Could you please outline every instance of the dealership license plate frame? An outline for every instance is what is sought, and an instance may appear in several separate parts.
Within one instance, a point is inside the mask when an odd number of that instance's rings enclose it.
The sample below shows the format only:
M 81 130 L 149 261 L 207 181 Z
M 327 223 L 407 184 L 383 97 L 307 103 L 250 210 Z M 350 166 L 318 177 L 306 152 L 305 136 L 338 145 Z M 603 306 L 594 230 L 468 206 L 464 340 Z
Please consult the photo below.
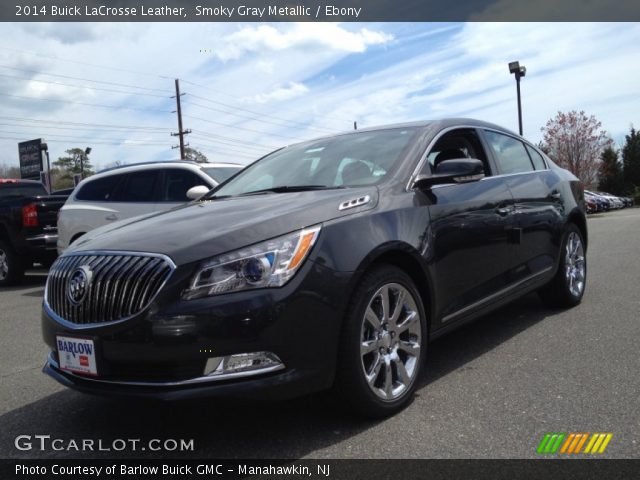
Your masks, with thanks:
M 56 341 L 56 350 L 58 358 L 58 365 L 61 370 L 69 373 L 94 377 L 98 376 L 101 369 L 98 359 L 100 358 L 99 351 L 99 341 L 97 337 L 86 336 L 70 335 L 65 333 L 61 333 L 55 335 Z M 58 342 L 60 339 L 65 340 L 69 340 L 75 342 L 89 343 L 93 346 L 92 353 L 89 359 L 88 368 L 77 368 L 66 366 L 67 362 L 67 357 L 63 358 L 60 351 Z M 93 360 L 93 370 L 91 367 L 91 357 Z

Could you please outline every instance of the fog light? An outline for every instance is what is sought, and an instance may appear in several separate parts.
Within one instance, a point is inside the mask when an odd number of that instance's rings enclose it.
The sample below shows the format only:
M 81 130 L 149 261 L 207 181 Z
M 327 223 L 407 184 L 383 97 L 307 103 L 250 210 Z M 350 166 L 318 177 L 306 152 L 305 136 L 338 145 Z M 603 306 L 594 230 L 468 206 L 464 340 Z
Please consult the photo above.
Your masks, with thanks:
M 283 369 L 284 365 L 276 354 L 269 352 L 255 352 L 251 353 L 244 353 L 221 357 L 213 357 L 208 359 L 204 371 L 204 375 L 213 376 L 237 373 L 251 372 L 256 373 L 266 373 L 266 371 L 273 371 Z

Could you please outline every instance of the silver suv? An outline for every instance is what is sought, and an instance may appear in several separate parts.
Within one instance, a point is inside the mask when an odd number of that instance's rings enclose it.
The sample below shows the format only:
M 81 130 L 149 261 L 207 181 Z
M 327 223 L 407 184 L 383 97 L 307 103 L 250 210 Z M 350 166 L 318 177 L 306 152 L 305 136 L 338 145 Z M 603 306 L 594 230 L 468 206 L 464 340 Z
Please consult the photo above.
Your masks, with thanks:
M 171 162 L 154 162 L 128 165 L 105 170 L 82 181 L 69 197 L 59 214 L 57 250 L 60 254 L 75 240 L 89 231 L 112 222 L 167 209 L 197 198 L 240 171 L 245 166 L 232 163 L 198 163 L 187 161 L 173 161 Z

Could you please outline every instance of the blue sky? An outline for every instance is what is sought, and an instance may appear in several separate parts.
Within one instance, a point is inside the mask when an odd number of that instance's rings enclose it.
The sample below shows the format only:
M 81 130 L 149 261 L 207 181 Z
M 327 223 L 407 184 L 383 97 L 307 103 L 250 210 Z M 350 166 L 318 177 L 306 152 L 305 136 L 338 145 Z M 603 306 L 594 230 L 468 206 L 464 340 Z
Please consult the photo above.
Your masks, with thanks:
M 69 148 L 92 146 L 92 162 L 102 169 L 114 161 L 129 162 L 176 158 L 175 139 L 168 134 L 177 131 L 172 79 L 182 79 L 184 126 L 194 131 L 186 140 L 214 161 L 238 161 L 245 164 L 274 148 L 308 138 L 351 129 L 354 121 L 363 127 L 407 121 L 454 116 L 476 117 L 517 130 L 515 84 L 506 64 L 517 59 L 528 68 L 522 83 L 525 136 L 536 143 L 541 137 L 540 129 L 557 111 L 582 110 L 597 117 L 619 145 L 632 123 L 640 124 L 640 25 L 635 23 L 614 24 L 508 23 L 427 24 L 417 23 L 331 24 L 327 23 L 229 24 L 220 23 L 160 24 L 4 24 L 0 49 L 0 164 L 17 165 L 17 141 L 41 137 L 47 140 L 53 160 Z

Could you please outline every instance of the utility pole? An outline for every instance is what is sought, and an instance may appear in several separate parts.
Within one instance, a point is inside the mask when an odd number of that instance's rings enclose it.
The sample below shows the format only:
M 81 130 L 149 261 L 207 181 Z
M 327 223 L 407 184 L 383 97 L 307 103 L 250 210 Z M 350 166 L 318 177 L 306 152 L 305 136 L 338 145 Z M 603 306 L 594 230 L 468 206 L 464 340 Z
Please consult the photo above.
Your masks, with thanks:
M 191 133 L 191 129 L 183 130 L 182 118 L 181 107 L 181 102 L 180 98 L 182 94 L 180 92 L 179 83 L 179 79 L 175 79 L 175 84 L 176 96 L 175 94 L 177 109 L 176 111 L 178 119 L 178 133 L 171 133 L 172 136 L 179 136 L 180 159 L 183 160 L 185 159 L 185 150 L 184 135 Z
M 353 126 L 354 124 L 354 130 L 357 130 L 357 121 L 354 121 Z

